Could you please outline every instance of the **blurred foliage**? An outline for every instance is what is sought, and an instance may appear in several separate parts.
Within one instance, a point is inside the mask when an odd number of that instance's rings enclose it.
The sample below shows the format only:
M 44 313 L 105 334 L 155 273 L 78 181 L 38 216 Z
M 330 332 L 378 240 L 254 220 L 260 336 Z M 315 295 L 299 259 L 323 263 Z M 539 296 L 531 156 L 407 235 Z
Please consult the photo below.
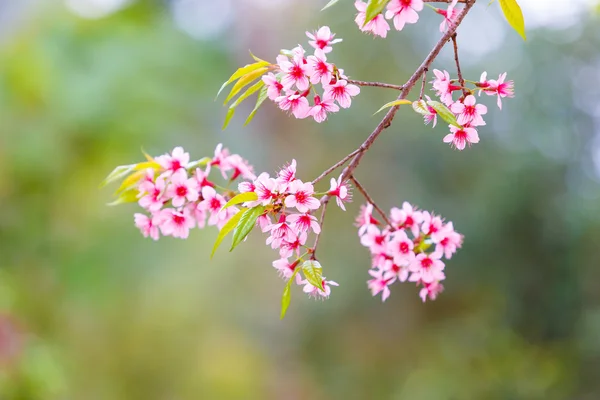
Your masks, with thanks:
M 112 167 L 140 160 L 140 148 L 157 155 L 181 144 L 197 158 L 210 154 L 219 141 L 245 156 L 260 170 L 272 171 L 295 156 L 301 178 L 310 179 L 357 146 L 377 123 L 370 115 L 395 94 L 365 87 L 350 111 L 344 111 L 323 125 L 288 118 L 267 103 L 247 129 L 241 130 L 242 119 L 235 119 L 226 133 L 219 132 L 226 111 L 213 101 L 219 86 L 238 66 L 249 62 L 248 47 L 262 59 L 303 40 L 304 29 L 328 23 L 343 39 L 330 58 L 354 78 L 402 84 L 427 53 L 439 27 L 437 16 L 423 12 L 422 23 L 383 42 L 358 33 L 351 8 L 340 5 L 319 15 L 320 3 L 291 2 L 262 8 L 240 0 L 222 34 L 196 41 L 176 27 L 166 2 L 141 1 L 97 21 L 82 19 L 55 5 L 24 7 L 3 30 L 0 45 L 0 360 L 0 398 L 5 399 L 475 399 L 596 399 L 600 397 L 600 283 L 600 185 L 600 142 L 598 138 L 600 23 L 595 15 L 584 15 L 578 24 L 565 28 L 542 28 L 529 32 L 527 44 L 501 30 L 499 44 L 483 54 L 466 36 L 503 17 L 496 8 L 477 7 L 459 39 L 466 74 L 475 80 L 486 67 L 491 76 L 507 70 L 519 94 L 499 113 L 493 105 L 480 144 L 465 152 L 453 151 L 440 141 L 445 129 L 424 127 L 419 116 L 405 109 L 364 159 L 357 176 L 386 208 L 407 200 L 447 216 L 466 237 L 464 249 L 449 263 L 446 292 L 434 303 L 421 304 L 414 287 L 398 285 L 385 305 L 366 291 L 368 255 L 359 245 L 351 222 L 360 203 L 359 194 L 347 214 L 333 209 L 327 218 L 320 257 L 326 277 L 341 283 L 327 302 L 313 302 L 297 293 L 283 323 L 278 320 L 283 284 L 269 264 L 276 255 L 264 246 L 264 238 L 254 234 L 232 254 L 218 254 L 208 261 L 216 230 L 194 231 L 189 240 L 145 241 L 133 226 L 133 206 L 105 207 L 112 193 L 97 186 Z M 434 67 L 452 69 L 451 53 L 444 53 Z

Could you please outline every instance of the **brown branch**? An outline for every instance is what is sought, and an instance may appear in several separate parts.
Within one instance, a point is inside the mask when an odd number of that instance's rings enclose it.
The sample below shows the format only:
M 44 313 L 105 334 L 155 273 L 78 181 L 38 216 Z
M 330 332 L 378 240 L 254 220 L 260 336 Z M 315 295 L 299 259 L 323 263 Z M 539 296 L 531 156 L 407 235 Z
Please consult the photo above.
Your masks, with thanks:
M 427 75 L 428 69 L 426 68 L 424 69 L 422 83 L 420 93 L 419 100 L 422 100 L 424 95 L 425 88 Z
M 388 88 L 398 90 L 403 90 L 403 86 L 377 82 L 372 82 L 353 80 L 348 79 L 347 82 L 353 84 L 361 86 L 379 87 L 384 88 Z
M 457 39 L 457 35 L 455 32 L 452 36 L 452 38 L 454 53 L 455 61 L 457 69 L 457 73 L 460 86 L 462 87 L 463 94 L 465 97 L 469 94 L 465 88 L 465 82 L 462 73 L 460 65 L 458 53 Z
M 315 184 L 335 170 L 344 164 L 351 158 L 355 156 L 355 155 L 361 150 L 357 149 L 345 157 L 329 168 L 320 175 L 315 179 L 312 182 L 313 186 Z
M 320 218 L 319 219 L 319 225 L 321 229 L 320 233 L 316 235 L 315 241 L 313 246 L 309 251 L 311 254 L 311 259 L 314 260 L 316 259 L 316 250 L 319 243 L 319 240 L 321 235 L 323 231 L 323 225 L 326 211 L 330 198 L 327 194 L 321 198 L 321 202 L 323 206 L 323 207 Z
M 451 39 L 459 25 L 475 3 L 475 0 L 467 0 L 466 6 L 461 10 L 453 24 L 449 26 L 447 31 L 434 47 L 419 67 L 406 83 L 397 99 L 402 100 L 406 98 L 426 69 L 428 69 L 446 43 Z M 393 106 L 387 113 L 375 129 L 357 150 L 359 150 L 350 163 L 344 170 L 342 174 L 342 181 L 351 176 L 359 164 L 366 151 L 368 150 L 384 129 L 390 126 L 400 106 Z
M 364 196 L 368 203 L 372 204 L 375 209 L 381 216 L 386 223 L 391 227 L 392 225 L 391 221 L 388 218 L 381 208 L 377 205 L 367 192 L 365 188 L 360 184 L 354 176 L 350 176 L 349 179 L 353 182 L 355 186 L 361 193 Z

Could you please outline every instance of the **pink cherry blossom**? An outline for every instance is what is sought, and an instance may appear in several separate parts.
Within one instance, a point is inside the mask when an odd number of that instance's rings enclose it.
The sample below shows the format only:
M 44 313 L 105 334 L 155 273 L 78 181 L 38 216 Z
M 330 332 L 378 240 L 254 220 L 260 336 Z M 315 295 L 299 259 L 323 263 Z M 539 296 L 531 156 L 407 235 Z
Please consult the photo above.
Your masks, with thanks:
M 486 124 L 482 116 L 487 113 L 487 107 L 482 104 L 476 104 L 476 98 L 472 95 L 468 95 L 462 102 L 458 101 L 452 104 L 450 108 L 452 112 L 458 115 L 457 122 L 461 125 L 480 126 Z
M 274 101 L 281 96 L 281 92 L 284 88 L 282 84 L 278 80 L 276 76 L 270 72 L 267 74 L 262 76 L 262 79 L 265 84 L 267 88 L 267 95 L 269 99 Z
M 280 257 L 286 258 L 292 256 L 295 252 L 298 257 L 300 256 L 300 251 L 302 247 L 306 242 L 308 235 L 306 232 L 299 232 L 295 239 L 291 241 L 286 241 L 288 240 L 282 239 L 280 244 L 279 253 Z
M 510 98 L 514 97 L 514 82 L 511 80 L 505 82 L 506 77 L 508 73 L 504 73 L 499 76 L 498 80 L 490 80 L 489 85 L 485 92 L 490 95 L 493 93 L 498 96 L 497 103 L 499 108 L 502 109 L 502 103 L 501 99 L 505 97 L 509 97 Z
M 401 282 L 407 282 L 409 275 L 409 271 L 408 266 L 400 265 L 387 261 L 385 269 L 384 278 L 388 279 L 393 278 L 397 279 Z
M 426 211 L 422 213 L 423 218 L 422 227 L 422 231 L 425 235 L 430 236 L 433 243 L 438 243 L 441 239 L 440 235 L 442 230 L 443 224 L 443 220 L 438 216 L 432 213 Z
M 139 228 L 144 237 L 150 237 L 155 241 L 159 239 L 159 226 L 155 225 L 153 221 L 153 218 L 143 214 L 135 213 L 134 215 L 135 227 Z
M 361 237 L 360 241 L 362 245 L 369 248 L 372 254 L 376 254 L 385 252 L 387 244 L 387 235 L 381 231 L 374 225 L 369 225 L 366 230 Z
M 189 203 L 186 207 L 190 208 L 190 212 L 194 217 L 198 226 L 198 228 L 203 229 L 205 226 L 208 213 L 203 204 L 201 202 L 197 203 Z
M 252 166 L 238 154 L 233 154 L 228 157 L 225 160 L 222 164 L 221 168 L 225 171 L 233 170 L 233 174 L 229 179 L 232 181 L 236 179 L 241 176 L 245 179 L 256 179 L 256 176 L 254 175 Z
M 392 0 L 388 3 L 385 17 L 388 19 L 393 19 L 394 27 L 399 31 L 403 29 L 406 23 L 413 24 L 418 21 L 419 17 L 417 12 L 423 9 L 423 0 Z
M 429 254 L 419 253 L 409 267 L 409 269 L 412 273 L 408 280 L 411 282 L 418 282 L 431 283 L 431 282 L 444 280 L 445 276 L 443 271 L 445 267 L 444 263 L 440 259 L 441 254 L 437 253 Z
M 161 209 L 165 201 L 168 200 L 165 196 L 165 189 L 166 185 L 165 176 L 163 175 L 157 177 L 155 182 L 148 181 L 146 180 L 141 183 L 138 188 L 140 192 L 138 196 L 140 197 L 138 204 L 145 209 L 151 212 L 155 212 Z
M 308 100 L 303 95 L 294 93 L 278 97 L 275 101 L 277 102 L 280 108 L 285 111 L 290 110 L 297 119 L 301 119 L 306 118 L 309 114 L 310 108 Z
M 260 228 L 263 233 L 267 232 L 271 228 L 269 228 L 272 223 L 271 219 L 267 213 L 263 214 L 264 215 L 259 216 L 257 220 L 257 224 Z
M 459 128 L 453 125 L 449 126 L 451 133 L 446 135 L 443 139 L 443 143 L 449 143 L 457 149 L 460 150 L 464 150 L 467 144 L 469 145 L 479 143 L 479 137 L 477 132 L 475 128 L 467 127 Z
M 275 224 L 270 225 L 265 228 L 271 233 L 271 236 L 267 239 L 266 244 L 271 244 L 272 249 L 278 248 L 283 240 L 290 242 L 295 241 L 297 236 L 295 230 L 291 227 L 287 221 L 286 214 L 281 214 L 279 221 Z
M 209 186 L 202 187 L 202 197 L 203 199 L 199 205 L 201 207 L 210 214 L 208 221 L 208 225 L 211 226 L 217 225 L 221 222 L 227 220 L 227 214 L 225 211 L 221 211 L 222 208 L 226 203 L 225 199 L 221 195 L 217 193 L 215 189 Z
M 187 168 L 190 158 L 189 153 L 185 152 L 182 147 L 177 147 L 173 149 L 171 154 L 164 155 L 156 157 L 155 159 L 158 164 L 165 169 L 171 172 L 174 172 L 181 168 Z
M 254 190 L 258 197 L 258 200 L 254 202 L 249 202 L 248 206 L 253 207 L 260 204 L 266 206 L 272 202 L 274 198 L 278 197 L 279 186 L 278 182 L 274 179 L 269 177 L 268 173 L 263 173 L 257 177 L 253 184 L 255 188 Z
M 230 154 L 228 149 L 223 147 L 223 146 L 220 142 L 216 147 L 214 152 L 214 156 L 210 163 L 211 166 L 215 166 L 221 169 L 221 172 L 224 179 L 227 179 L 226 173 L 227 167 L 226 161 Z
M 445 33 L 455 22 L 457 17 L 461 10 L 462 9 L 456 9 L 455 7 L 458 1 L 459 0 L 453 0 L 448 6 L 447 10 L 437 9 L 436 8 L 436 12 L 444 17 L 444 19 L 440 25 L 440 32 Z
M 292 214 L 287 217 L 287 221 L 292 224 L 293 228 L 299 232 L 306 232 L 311 228 L 315 234 L 320 234 L 321 230 L 320 226 L 316 217 L 307 213 L 303 214 Z
M 422 103 L 422 104 L 425 110 L 425 114 L 423 115 L 424 121 L 426 125 L 433 121 L 432 127 L 435 127 L 437 123 L 437 111 L 432 107 L 425 102 Z M 432 100 L 429 96 L 425 96 L 428 102 Z
M 365 32 L 369 32 L 375 35 L 384 38 L 387 36 L 387 32 L 391 29 L 388 23 L 384 18 L 383 14 L 379 14 L 366 24 L 365 25 L 367 3 L 357 0 L 355 3 L 355 8 L 359 11 L 355 19 L 355 21 L 361 31 Z
M 382 301 L 384 302 L 390 295 L 389 285 L 396 279 L 393 277 L 388 278 L 384 277 L 384 272 L 380 270 L 369 270 L 368 272 L 373 278 L 366 282 L 373 296 L 375 296 L 380 293 L 382 294 Z
M 316 122 L 320 123 L 326 120 L 328 113 L 338 112 L 339 108 L 334 102 L 333 98 L 326 95 L 322 101 L 319 95 L 315 95 L 314 100 L 315 105 L 309 110 L 309 115 L 313 116 Z
M 304 285 L 303 291 L 309 295 L 309 297 L 313 297 L 315 298 L 319 297 L 324 298 L 328 298 L 331 293 L 331 286 L 339 286 L 337 282 L 327 280 L 323 276 L 322 286 L 324 287 L 324 291 L 322 288 L 317 288 L 307 281 L 303 281 Z
M 214 183 L 209 181 L 208 178 L 211 168 L 210 163 L 206 168 L 205 172 L 200 168 L 196 168 L 195 175 L 194 175 L 199 188 L 201 188 L 205 186 L 209 186 L 214 187 Z
M 240 182 L 238 185 L 238 190 L 240 193 L 253 192 L 254 192 L 256 188 L 253 182 L 245 181 L 244 182 Z
M 414 261 L 415 255 L 413 251 L 414 245 L 413 241 L 409 239 L 407 235 L 404 230 L 400 230 L 394 232 L 392 239 L 387 243 L 387 247 L 388 251 L 393 258 L 394 265 L 403 266 L 408 266 Z
M 161 210 L 159 216 L 157 216 L 157 221 L 160 221 L 160 230 L 164 236 L 172 236 L 176 238 L 186 239 L 189 235 L 189 230 L 195 226 L 196 222 L 186 207 L 179 210 L 169 208 Z
M 312 183 L 304 183 L 300 180 L 296 180 L 291 182 L 288 188 L 289 195 L 285 198 L 285 206 L 289 208 L 295 207 L 299 212 L 304 213 L 308 212 L 310 210 L 316 210 L 321 206 L 320 201 L 313 196 L 314 190 Z
M 288 184 L 295 180 L 296 170 L 297 164 L 294 158 L 291 163 L 283 167 L 279 172 L 277 178 L 277 182 L 281 185 L 287 189 Z
M 310 78 L 310 82 L 314 85 L 320 83 L 324 85 L 330 83 L 333 78 L 333 64 L 327 63 L 327 58 L 324 52 L 320 50 L 316 50 L 314 55 L 308 57 L 307 60 L 308 64 L 312 70 L 312 74 Z
M 345 80 L 339 80 L 331 85 L 324 86 L 324 97 L 331 98 L 338 102 L 339 105 L 343 108 L 349 108 L 351 105 L 351 98 L 359 94 L 361 89 L 356 85 L 350 84 Z
M 415 238 L 419 236 L 420 226 L 419 224 L 421 223 L 423 219 L 422 212 L 419 211 L 408 202 L 403 202 L 402 209 L 401 209 L 395 207 L 391 209 L 390 214 L 390 218 L 393 224 L 397 227 L 401 229 L 410 229 L 412 233 Z
M 314 33 L 306 32 L 307 37 L 310 39 L 309 43 L 314 49 L 320 50 L 324 53 L 328 53 L 332 51 L 331 45 L 338 43 L 342 41 L 342 39 L 334 39 L 335 34 L 333 34 L 328 26 L 324 26 Z
M 440 99 L 446 106 L 450 106 L 454 102 L 452 98 L 452 91 L 460 90 L 460 86 L 453 85 L 450 79 L 449 73 L 444 70 L 443 72 L 434 68 L 435 79 L 432 82 L 433 87 L 436 91 L 436 95 L 441 98 Z
M 435 252 L 439 252 L 443 253 L 446 259 L 451 259 L 452 255 L 462 246 L 463 236 L 460 234 L 454 231 L 453 222 L 448 222 L 450 223 L 445 224 L 439 233 L 439 237 L 440 239 L 436 245 Z
M 430 283 L 424 283 L 424 287 L 420 290 L 419 295 L 424 303 L 428 298 L 431 300 L 435 300 L 440 293 L 444 290 L 444 286 L 439 282 L 435 281 Z
M 288 258 L 280 258 L 282 259 L 274 260 L 272 264 L 274 268 L 278 270 L 280 276 L 286 280 L 286 281 L 290 279 L 299 263 L 299 260 L 292 263 L 290 263 Z M 301 279 L 300 274 L 296 274 L 296 283 L 301 285 Z
M 356 219 L 355 226 L 359 227 L 358 233 L 360 237 L 365 233 L 369 226 L 381 224 L 378 220 L 373 217 L 373 204 L 368 204 L 366 205 L 361 205 L 359 214 Z
M 180 169 L 171 176 L 170 184 L 167 191 L 168 195 L 171 199 L 172 205 L 177 208 L 182 206 L 187 202 L 195 202 L 199 197 L 197 180 L 194 178 L 188 178 L 186 171 L 184 169 Z
M 335 197 L 337 205 L 343 210 L 346 211 L 344 204 L 344 202 L 350 202 L 352 198 L 352 195 L 347 181 L 342 182 L 342 175 L 336 180 L 335 178 L 331 178 L 330 184 L 330 188 L 327 194 L 332 197 Z
M 296 53 L 291 59 L 286 57 L 286 59 L 278 58 L 279 67 L 284 74 L 281 79 L 281 83 L 285 89 L 291 89 L 294 85 L 301 91 L 306 91 L 309 87 L 309 76 L 312 75 L 312 71 L 309 65 L 305 64 L 305 60 L 303 56 L 303 49 L 295 48 Z

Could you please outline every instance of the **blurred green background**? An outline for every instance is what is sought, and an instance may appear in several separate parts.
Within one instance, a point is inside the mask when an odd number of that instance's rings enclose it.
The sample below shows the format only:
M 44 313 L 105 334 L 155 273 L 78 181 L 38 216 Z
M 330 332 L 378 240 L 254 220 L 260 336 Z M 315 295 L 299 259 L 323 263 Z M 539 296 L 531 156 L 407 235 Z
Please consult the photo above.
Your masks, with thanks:
M 425 8 L 419 23 L 380 41 L 357 31 L 350 0 L 320 14 L 325 1 L 209 0 L 138 1 L 106 0 L 28 1 L 2 0 L 0 12 L 0 399 L 158 399 L 600 399 L 600 22 L 593 1 L 521 0 L 529 28 L 526 44 L 508 28 L 496 4 L 480 1 L 459 31 L 459 43 L 465 77 L 476 80 L 484 69 L 492 78 L 505 71 L 515 82 L 517 98 L 506 100 L 500 113 L 493 98 L 481 97 L 490 110 L 479 144 L 461 153 L 441 142 L 446 129 L 425 127 L 418 115 L 405 108 L 364 159 L 356 175 L 385 209 L 406 200 L 442 214 L 466 237 L 463 249 L 448 264 L 446 290 L 437 301 L 422 304 L 413 285 L 394 285 L 391 298 L 384 304 L 369 294 L 365 283 L 370 260 L 352 225 L 361 200 L 357 192 L 347 214 L 333 207 L 327 215 L 320 257 L 327 277 L 341 283 L 327 302 L 312 301 L 295 288 L 286 320 L 278 321 L 283 284 L 270 264 L 277 255 L 262 244 L 265 238 L 257 233 L 230 255 L 223 251 L 208 261 L 216 229 L 194 230 L 189 240 L 145 240 L 133 225 L 134 206 L 107 207 L 112 191 L 97 185 L 114 166 L 141 160 L 140 148 L 157 155 L 182 144 L 196 160 L 211 153 L 219 141 L 251 161 L 258 171 L 273 171 L 294 157 L 298 160 L 300 179 L 309 180 L 360 144 L 379 120 L 371 114 L 396 94 L 382 89 L 364 88 L 351 109 L 336 114 L 323 124 L 289 118 L 267 102 L 247 128 L 241 126 L 253 103 L 243 105 L 226 132 L 219 130 L 226 111 L 214 97 L 219 87 L 237 67 L 250 61 L 248 50 L 271 61 L 280 49 L 307 43 L 303 32 L 327 24 L 343 39 L 329 58 L 354 78 L 401 84 L 408 78 L 439 37 L 439 16 Z M 446 48 L 434 67 L 453 71 L 452 55 Z

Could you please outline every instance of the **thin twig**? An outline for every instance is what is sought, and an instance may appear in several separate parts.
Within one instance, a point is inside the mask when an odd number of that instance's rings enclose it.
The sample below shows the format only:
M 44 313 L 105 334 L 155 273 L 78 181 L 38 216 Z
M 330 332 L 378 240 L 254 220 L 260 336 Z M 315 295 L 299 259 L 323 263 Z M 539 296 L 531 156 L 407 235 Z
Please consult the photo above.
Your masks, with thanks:
M 316 250 L 319 243 L 319 240 L 321 235 L 323 231 L 322 229 L 324 221 L 326 211 L 330 198 L 327 194 L 321 198 L 322 207 L 323 207 L 320 218 L 319 219 L 319 225 L 321 229 L 320 233 L 316 235 L 315 241 L 313 247 L 309 250 L 311 253 L 311 259 L 314 260 L 316 259 Z
M 380 214 L 387 225 L 392 226 L 391 222 L 383 211 L 374 201 L 367 192 L 365 188 L 360 184 L 354 176 L 350 176 L 349 179 L 353 182 L 355 186 L 361 193 L 364 196 L 368 203 L 372 204 L 376 211 Z
M 312 182 L 313 186 L 315 184 L 335 170 L 344 164 L 351 158 L 357 154 L 360 150 L 358 149 L 348 155 L 326 170 L 320 175 L 315 179 Z
M 425 88 L 428 69 L 429 68 L 425 68 L 423 75 L 422 84 L 420 92 L 419 100 L 422 100 L 424 95 Z
M 448 42 L 464 18 L 468 13 L 474 4 L 476 0 L 467 0 L 466 5 L 457 16 L 453 24 L 448 27 L 448 29 L 415 72 L 403 86 L 403 90 L 396 100 L 402 100 L 406 98 L 426 69 L 428 69 L 446 43 Z M 390 126 L 400 106 L 393 106 L 384 117 L 374 130 L 358 149 L 359 151 L 342 173 L 342 181 L 351 176 L 359 164 L 366 151 L 368 150 L 384 129 Z
M 348 79 L 347 81 L 348 83 L 357 85 L 362 86 L 379 87 L 384 88 L 388 88 L 398 90 L 403 90 L 403 86 L 396 85 L 378 82 L 372 82 L 364 81 L 352 80 Z
M 460 86 L 462 87 L 463 95 L 466 97 L 468 94 L 467 90 L 465 90 L 465 83 L 460 66 L 459 58 L 458 53 L 457 39 L 457 35 L 455 32 L 452 36 L 453 47 L 454 51 L 455 61 L 457 69 L 457 73 Z

